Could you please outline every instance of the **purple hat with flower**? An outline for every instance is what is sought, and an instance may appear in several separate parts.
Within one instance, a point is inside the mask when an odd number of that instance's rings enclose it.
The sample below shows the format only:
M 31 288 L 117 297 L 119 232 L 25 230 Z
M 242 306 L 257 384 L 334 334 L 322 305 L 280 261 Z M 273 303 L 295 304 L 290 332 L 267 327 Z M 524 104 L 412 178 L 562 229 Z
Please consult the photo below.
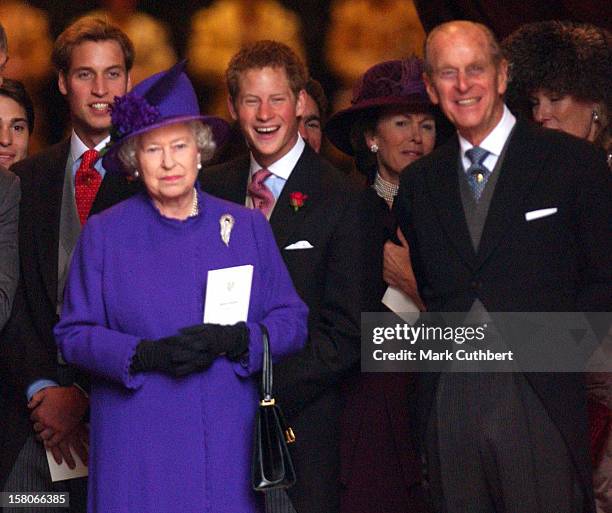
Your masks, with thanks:
M 345 153 L 353 156 L 353 150 L 350 139 L 351 127 L 359 116 L 369 113 L 374 114 L 376 110 L 388 106 L 405 106 L 416 111 L 428 111 L 434 108 L 427 94 L 422 77 L 423 73 L 423 61 L 415 57 L 405 60 L 393 60 L 380 63 L 369 68 L 355 85 L 350 107 L 334 114 L 328 121 L 325 128 L 326 135 L 335 146 Z
M 221 146 L 229 132 L 229 124 L 221 118 L 201 115 L 196 94 L 190 80 L 184 72 L 186 61 L 183 60 L 167 70 L 153 75 L 141 82 L 125 95 L 120 97 L 115 97 L 111 112 L 111 141 L 104 150 L 103 163 L 105 169 L 109 171 L 126 171 L 118 156 L 118 151 L 124 141 L 128 139 L 154 129 L 172 124 L 196 120 L 200 120 L 211 128 L 216 146 Z

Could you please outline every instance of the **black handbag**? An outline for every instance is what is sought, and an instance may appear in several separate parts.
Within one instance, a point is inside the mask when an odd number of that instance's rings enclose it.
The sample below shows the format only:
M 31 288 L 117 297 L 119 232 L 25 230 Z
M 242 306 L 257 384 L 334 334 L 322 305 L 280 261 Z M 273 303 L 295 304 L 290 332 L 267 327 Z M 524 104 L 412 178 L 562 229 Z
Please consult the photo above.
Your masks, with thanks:
M 262 333 L 263 351 L 263 359 L 261 397 L 256 417 L 252 465 L 252 486 L 255 491 L 266 492 L 271 490 L 287 488 L 295 484 L 296 478 L 295 472 L 287 444 L 295 442 L 295 436 L 292 429 L 286 425 L 281 409 L 276 403 L 272 393 L 273 376 L 268 331 L 264 325 L 260 324 Z

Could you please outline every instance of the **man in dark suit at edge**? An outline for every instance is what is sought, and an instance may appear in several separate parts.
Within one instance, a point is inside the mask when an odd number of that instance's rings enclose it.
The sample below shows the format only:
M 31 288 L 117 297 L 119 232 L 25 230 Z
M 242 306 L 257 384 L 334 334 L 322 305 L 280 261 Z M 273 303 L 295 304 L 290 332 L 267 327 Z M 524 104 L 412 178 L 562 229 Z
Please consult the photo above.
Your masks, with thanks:
M 203 171 L 201 177 L 204 189 L 217 196 L 261 210 L 267 215 L 296 289 L 309 307 L 309 340 L 304 351 L 274 367 L 274 383 L 277 397 L 297 436 L 297 443 L 290 445 L 298 479 L 289 495 L 297 513 L 321 513 L 337 511 L 339 504 L 338 420 L 341 406 L 338 384 L 345 372 L 355 365 L 359 357 L 359 240 L 355 198 L 345 177 L 315 153 L 298 134 L 298 119 L 303 113 L 307 72 L 299 58 L 285 44 L 260 40 L 232 57 L 226 74 L 229 92 L 229 108 L 233 118 L 238 121 L 250 149 L 250 155 Z
M 110 110 L 114 97 L 124 95 L 129 87 L 129 73 L 134 57 L 133 44 L 123 32 L 104 21 L 84 18 L 69 26 L 56 40 L 52 60 L 58 72 L 58 85 L 69 106 L 73 132 L 68 139 L 14 166 L 15 173 L 21 178 L 23 194 L 20 208 L 19 245 L 21 264 L 21 277 L 12 318 L 7 329 L 7 345 L 4 365 L 10 368 L 14 394 L 9 400 L 8 423 L 0 476 L 6 492 L 70 491 L 70 511 L 85 511 L 85 479 L 51 483 L 43 444 L 35 439 L 35 434 L 51 449 L 56 461 L 75 465 L 69 449 L 84 457 L 87 434 L 82 421 L 88 406 L 87 394 L 78 383 L 87 381 L 63 364 L 57 352 L 52 330 L 58 319 L 71 255 L 83 224 L 88 216 L 130 196 L 140 187 L 122 176 L 106 173 L 98 159 L 99 153 L 109 140 Z
M 468 312 L 477 319 L 488 312 L 611 311 L 612 251 L 609 232 L 612 213 L 612 186 L 605 160 L 590 144 L 562 133 L 537 128 L 515 119 L 503 102 L 507 79 L 507 64 L 492 33 L 483 25 L 459 20 L 436 27 L 427 38 L 425 80 L 431 100 L 440 106 L 457 130 L 457 136 L 404 171 L 395 205 L 399 225 L 409 244 L 412 263 L 422 297 L 430 312 Z M 421 375 L 419 395 L 432 496 L 438 512 L 577 513 L 594 511 L 587 430 L 585 393 L 582 374 L 520 373 L 449 373 Z
M 19 178 L 0 165 L 0 310 L 0 356 L 4 353 L 5 336 L 3 330 L 10 317 L 19 276 L 18 241 L 18 225 L 20 194 Z M 4 440 L 8 418 L 5 413 L 8 409 L 7 397 L 11 391 L 7 370 L 4 366 L 0 366 L 0 450 L 4 445 Z M 3 27 L 0 23 L 0 86 L 3 82 L 3 74 L 5 66 L 8 61 L 8 45 L 6 33 Z
M 0 333 L 9 318 L 11 310 L 18 278 L 18 259 L 17 242 L 18 208 L 20 194 L 19 179 L 0 165 L 0 303 Z M 2 85 L 2 75 L 4 67 L 8 59 L 8 45 L 5 31 L 0 23 L 0 85 Z

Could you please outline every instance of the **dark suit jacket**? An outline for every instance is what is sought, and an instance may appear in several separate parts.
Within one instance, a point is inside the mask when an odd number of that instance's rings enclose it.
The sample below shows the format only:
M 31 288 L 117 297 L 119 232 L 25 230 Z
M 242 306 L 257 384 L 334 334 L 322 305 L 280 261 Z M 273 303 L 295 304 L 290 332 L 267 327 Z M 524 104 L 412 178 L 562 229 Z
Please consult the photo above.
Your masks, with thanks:
M 298 441 L 291 446 L 299 482 L 289 492 L 298 513 L 336 511 L 338 502 L 338 419 L 341 407 L 338 385 L 344 373 L 355 365 L 359 357 L 360 281 L 360 243 L 356 195 L 350 190 L 348 180 L 306 145 L 277 202 L 270 221 L 279 248 L 298 292 L 309 308 L 309 339 L 304 351 L 275 366 L 274 384 L 278 400 L 296 433 Z M 204 190 L 217 196 L 245 205 L 249 165 L 249 155 L 234 161 L 203 170 L 201 180 Z M 302 192 L 308 196 L 304 206 L 295 212 L 289 202 L 290 192 Z M 309 241 L 313 249 L 287 250 L 283 248 L 299 241 Z
M 58 319 L 56 312 L 58 277 L 58 250 L 61 206 L 66 166 L 70 148 L 70 141 L 66 140 L 14 165 L 12 170 L 21 178 L 22 192 L 19 227 L 20 281 L 11 318 L 7 327 L 5 350 L 2 355 L 2 372 L 10 377 L 11 388 L 5 420 L 8 424 L 5 431 L 6 436 L 0 466 L 0 482 L 3 482 L 26 438 L 32 429 L 26 404 L 26 390 L 31 383 L 41 378 L 58 379 L 57 349 L 53 335 L 53 328 Z M 141 187 L 139 183 L 129 181 L 122 175 L 106 173 L 91 211 L 93 214 L 132 195 Z
M 461 202 L 458 173 L 459 147 L 457 136 L 429 155 L 416 162 L 402 175 L 399 194 L 395 205 L 398 222 L 410 245 L 412 262 L 422 298 L 430 311 L 467 312 L 477 297 L 489 312 L 534 311 L 610 311 L 612 304 L 612 250 L 610 232 L 612 217 L 612 180 L 603 155 L 588 143 L 563 133 L 540 129 L 519 121 L 512 134 L 490 206 L 478 251 L 473 249 Z M 591 469 L 588 456 L 585 394 L 582 376 L 574 374 L 528 373 L 526 377 L 562 434 L 590 498 Z M 426 422 L 435 392 L 437 376 L 427 375 L 421 380 L 422 420 Z M 529 222 L 525 218 L 525 212 L 554 207 L 559 210 L 556 214 Z
M 362 373 L 358 370 L 343 386 L 346 402 L 341 421 L 342 433 L 341 446 L 341 480 L 342 484 L 340 513 L 424 513 L 429 511 L 423 497 L 422 484 L 422 463 L 417 451 L 415 426 L 413 411 L 415 407 L 415 376 L 409 373 Z M 385 242 L 395 236 L 396 222 L 386 203 L 370 186 L 361 193 L 360 224 L 363 231 L 364 244 L 362 312 L 390 312 L 381 300 L 388 286 L 383 279 L 383 251 Z
M 20 189 L 19 180 L 13 173 L 0 166 L 0 333 L 9 318 L 18 279 L 18 248 L 17 239 L 18 217 L 18 208 L 20 197 Z

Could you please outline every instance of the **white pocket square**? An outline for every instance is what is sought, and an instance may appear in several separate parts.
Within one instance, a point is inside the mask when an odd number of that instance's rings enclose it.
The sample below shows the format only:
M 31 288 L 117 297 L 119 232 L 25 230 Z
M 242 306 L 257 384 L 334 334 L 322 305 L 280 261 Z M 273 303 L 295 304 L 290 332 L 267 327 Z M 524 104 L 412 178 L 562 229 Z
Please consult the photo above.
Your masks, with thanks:
M 525 213 L 525 217 L 526 221 L 530 221 L 549 216 L 556 214 L 558 210 L 555 206 L 554 208 L 550 208 L 540 209 L 528 212 Z
M 284 248 L 286 250 L 309 249 L 310 249 L 314 247 L 306 240 L 302 240 L 291 244 Z

